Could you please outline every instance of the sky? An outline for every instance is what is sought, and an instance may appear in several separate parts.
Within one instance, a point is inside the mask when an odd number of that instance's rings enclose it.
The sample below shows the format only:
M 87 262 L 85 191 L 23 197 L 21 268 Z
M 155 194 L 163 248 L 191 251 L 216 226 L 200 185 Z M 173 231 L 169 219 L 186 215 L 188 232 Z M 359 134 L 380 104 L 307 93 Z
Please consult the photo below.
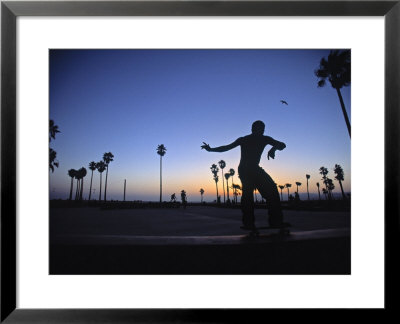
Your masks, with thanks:
M 160 193 L 160 157 L 156 152 L 158 144 L 164 144 L 167 150 L 162 160 L 163 199 L 168 201 L 174 192 L 179 198 L 181 190 L 186 190 L 188 202 L 200 201 L 200 188 L 204 189 L 204 201 L 216 200 L 216 188 L 210 168 L 212 164 L 222 160 L 226 162 L 225 172 L 232 168 L 236 171 L 232 182 L 240 184 L 237 172 L 240 156 L 240 147 L 224 153 L 208 152 L 199 148 L 204 141 L 212 147 L 229 144 L 239 137 L 250 134 L 252 122 L 262 120 L 266 125 L 265 134 L 286 144 L 286 150 L 276 152 L 275 160 L 267 160 L 268 146 L 264 151 L 260 164 L 279 186 L 291 182 L 290 194 L 296 190 L 295 182 L 302 182 L 299 188 L 300 198 L 306 198 L 306 174 L 310 174 L 309 189 L 312 199 L 317 197 L 316 181 L 322 184 L 319 168 L 323 166 L 329 169 L 328 177 L 334 179 L 333 167 L 339 163 L 344 170 L 345 180 L 343 184 L 345 192 L 351 192 L 350 140 L 336 90 L 328 84 L 322 88 L 317 87 L 318 78 L 314 74 L 322 57 L 327 57 L 330 50 L 215 50 L 180 50 L 50 50 L 49 115 L 61 131 L 49 145 L 57 152 L 59 167 L 50 173 L 50 199 L 68 199 L 71 181 L 67 170 L 84 167 L 89 171 L 84 180 L 83 198 L 88 199 L 91 175 L 88 165 L 91 161 L 99 162 L 105 152 L 112 152 L 115 160 L 109 164 L 107 199 L 123 200 L 124 179 L 126 179 L 126 200 L 158 201 Z M 340 89 L 351 122 L 351 86 Z M 100 184 L 99 172 L 93 174 L 92 197 L 98 199 Z M 222 176 L 220 170 L 218 186 L 223 197 Z M 336 194 L 340 194 L 339 182 L 334 180 Z M 286 100 L 288 105 L 281 104 L 280 100 Z M 286 188 L 283 199 L 287 199 Z

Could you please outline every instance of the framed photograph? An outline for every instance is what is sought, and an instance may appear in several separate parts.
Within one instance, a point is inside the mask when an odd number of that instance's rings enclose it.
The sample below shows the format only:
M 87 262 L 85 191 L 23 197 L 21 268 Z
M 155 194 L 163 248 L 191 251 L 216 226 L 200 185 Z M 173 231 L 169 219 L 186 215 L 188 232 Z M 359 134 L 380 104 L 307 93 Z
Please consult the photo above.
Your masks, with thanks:
M 271 309 L 358 308 L 390 309 L 393 302 L 389 297 L 397 266 L 389 264 L 398 243 L 398 103 L 399 5 L 397 1 L 254 1 L 129 1 L 123 2 L 3 1 L 1 8 L 2 105 L 1 320 L 6 322 L 37 321 L 63 322 L 226 321 L 239 315 L 256 316 Z M 246 301 L 236 297 L 248 293 Z

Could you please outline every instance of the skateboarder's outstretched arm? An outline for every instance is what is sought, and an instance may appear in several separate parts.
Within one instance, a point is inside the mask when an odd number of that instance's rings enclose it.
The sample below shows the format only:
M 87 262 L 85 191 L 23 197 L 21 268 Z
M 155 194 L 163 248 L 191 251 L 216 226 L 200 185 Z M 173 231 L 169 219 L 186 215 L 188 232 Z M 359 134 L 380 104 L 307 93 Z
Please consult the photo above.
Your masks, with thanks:
M 209 152 L 224 152 L 232 149 L 240 145 L 240 142 L 238 138 L 237 140 L 232 143 L 228 145 L 211 148 L 208 143 L 207 145 L 204 141 L 202 147 L 200 148 L 204 149 Z
M 269 161 L 270 156 L 273 160 L 275 157 L 275 151 L 278 150 L 284 150 L 282 149 L 286 148 L 286 144 L 282 142 L 280 142 L 270 137 L 268 139 L 268 144 L 271 145 L 272 145 L 272 147 L 268 152 L 267 157 Z

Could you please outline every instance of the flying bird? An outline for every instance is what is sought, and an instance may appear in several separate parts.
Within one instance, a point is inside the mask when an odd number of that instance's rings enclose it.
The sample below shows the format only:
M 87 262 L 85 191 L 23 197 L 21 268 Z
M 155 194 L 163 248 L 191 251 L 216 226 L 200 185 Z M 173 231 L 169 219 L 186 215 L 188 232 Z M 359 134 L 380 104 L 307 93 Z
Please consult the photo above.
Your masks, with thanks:
M 282 100 L 280 100 L 281 103 L 287 105 L 289 104 L 285 101 L 283 100 Z

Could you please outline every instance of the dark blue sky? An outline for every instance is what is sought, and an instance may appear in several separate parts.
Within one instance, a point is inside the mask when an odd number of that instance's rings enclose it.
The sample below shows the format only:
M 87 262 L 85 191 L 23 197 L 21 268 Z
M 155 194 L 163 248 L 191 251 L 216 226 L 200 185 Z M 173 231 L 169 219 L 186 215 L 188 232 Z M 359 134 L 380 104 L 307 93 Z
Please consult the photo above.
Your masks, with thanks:
M 292 192 L 296 181 L 304 183 L 299 192 L 305 192 L 305 174 L 310 174 L 310 192 L 316 192 L 315 182 L 320 181 L 319 167 L 324 166 L 330 170 L 329 176 L 334 179 L 333 168 L 336 163 L 341 164 L 345 173 L 344 189 L 350 192 L 350 141 L 336 92 L 330 85 L 317 89 L 317 79 L 314 73 L 321 58 L 329 55 L 329 50 L 50 50 L 50 116 L 62 131 L 50 145 L 56 150 L 60 166 L 50 176 L 50 190 L 53 197 L 67 198 L 71 181 L 66 172 L 72 168 L 87 167 L 90 161 L 99 161 L 104 153 L 111 151 L 115 157 L 109 169 L 109 198 L 122 199 L 123 181 L 127 178 L 127 199 L 156 200 L 159 194 L 159 157 L 156 153 L 157 144 L 163 144 L 168 148 L 163 160 L 163 196 L 166 201 L 173 192 L 177 194 L 183 189 L 187 191 L 189 201 L 200 200 L 199 188 L 205 188 L 207 200 L 215 199 L 215 187 L 209 167 L 222 159 L 226 161 L 227 169 L 234 168 L 236 172 L 240 156 L 240 148 L 224 153 L 209 153 L 199 148 L 203 141 L 215 146 L 231 143 L 238 137 L 249 134 L 252 122 L 259 119 L 266 123 L 266 134 L 287 144 L 287 149 L 278 153 L 273 161 L 266 159 L 266 150 L 260 164 L 278 184 L 292 183 Z M 350 118 L 350 87 L 341 89 Z M 96 171 L 93 180 L 93 186 L 98 194 L 99 176 Z M 90 172 L 85 181 L 84 197 L 88 196 L 90 177 Z M 281 99 L 288 101 L 288 106 L 280 104 Z M 335 191 L 340 192 L 337 181 Z M 236 173 L 234 182 L 239 183 Z

